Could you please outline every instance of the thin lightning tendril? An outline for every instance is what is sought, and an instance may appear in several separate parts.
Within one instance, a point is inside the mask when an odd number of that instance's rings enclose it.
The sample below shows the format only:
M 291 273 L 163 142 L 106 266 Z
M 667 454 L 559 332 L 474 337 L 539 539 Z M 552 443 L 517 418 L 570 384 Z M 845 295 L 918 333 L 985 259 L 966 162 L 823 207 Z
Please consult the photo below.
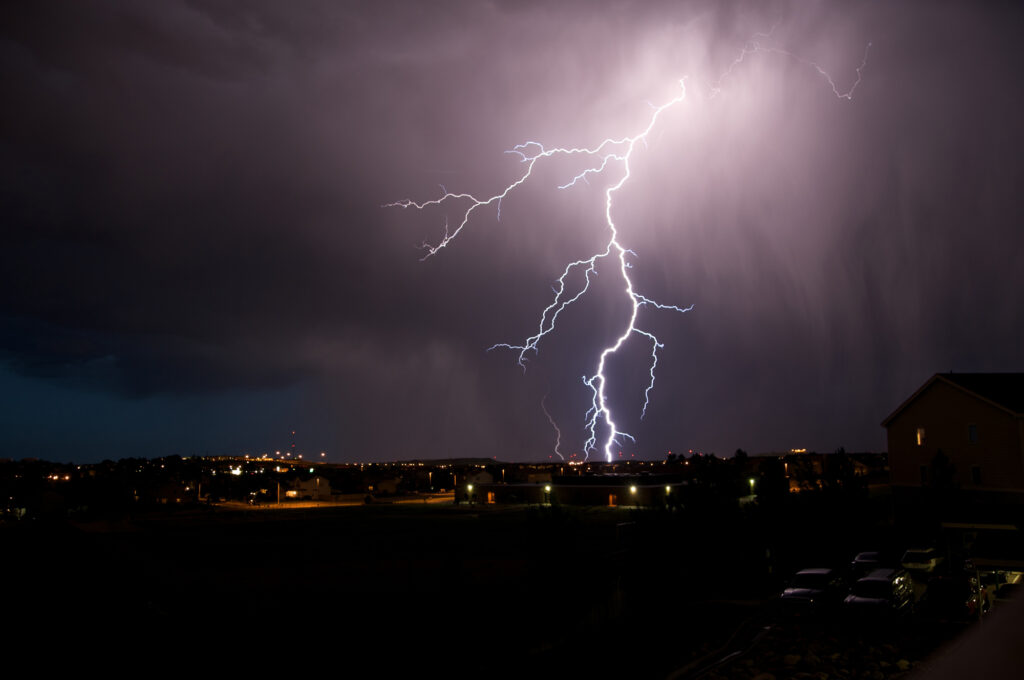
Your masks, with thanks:
M 822 67 L 816 63 L 790 51 L 780 48 L 762 45 L 757 40 L 751 40 L 743 48 L 740 53 L 729 66 L 709 88 L 710 92 L 709 98 L 715 98 L 722 90 L 722 82 L 732 74 L 733 70 L 744 62 L 747 56 L 756 53 L 767 53 L 781 55 L 808 67 L 813 68 L 828 84 L 837 99 L 852 100 L 854 92 L 862 81 L 862 73 L 867 65 L 868 56 L 872 43 L 868 42 L 865 47 L 861 64 L 855 69 L 856 79 L 845 92 L 841 91 L 831 75 Z M 766 33 L 756 33 L 755 37 L 770 38 L 777 25 Z
M 612 461 L 612 447 L 624 438 L 635 442 L 633 435 L 619 429 L 608 406 L 606 363 L 635 333 L 651 342 L 650 380 L 645 390 L 641 418 L 645 417 L 654 383 L 659 349 L 665 347 L 652 332 L 639 328 L 637 321 L 641 307 L 684 313 L 693 310 L 693 305 L 684 307 L 657 302 L 637 292 L 629 275 L 629 257 L 637 254 L 620 244 L 618 227 L 613 217 L 613 198 L 630 178 L 633 153 L 639 142 L 646 148 L 648 137 L 665 111 L 683 102 L 687 96 L 685 78 L 679 80 L 680 93 L 660 106 L 651 105 L 652 110 L 646 126 L 635 135 L 605 139 L 593 147 L 561 147 L 547 148 L 538 141 L 526 141 L 505 152 L 517 156 L 526 167 L 522 174 L 498 193 L 486 198 L 478 198 L 472 194 L 451 192 L 442 185 L 442 196 L 421 202 L 405 199 L 383 206 L 422 209 L 455 202 L 469 202 L 453 230 L 446 219 L 442 239 L 434 244 L 424 242 L 421 247 L 425 252 L 421 260 L 434 256 L 460 234 L 476 212 L 489 206 L 495 206 L 497 221 L 501 219 L 501 203 L 511 193 L 529 180 L 538 163 L 552 157 L 581 157 L 587 159 L 589 165 L 558 188 L 569 189 L 581 182 L 588 184 L 588 176 L 604 174 L 610 166 L 621 167 L 621 176 L 605 190 L 605 222 L 610 238 L 602 252 L 568 263 L 552 288 L 554 298 L 541 314 L 537 332 L 520 344 L 496 343 L 488 351 L 500 348 L 517 351 L 517 363 L 525 370 L 528 352 L 538 353 L 540 340 L 554 331 L 559 315 L 588 292 L 599 261 L 607 259 L 617 262 L 624 288 L 623 292 L 630 305 L 629 321 L 616 340 L 600 352 L 594 374 L 581 378 L 592 393 L 591 403 L 585 415 L 584 428 L 588 435 L 584 447 L 585 456 L 599 447 L 599 429 L 603 426 L 606 431 L 601 447 L 608 462 Z M 770 53 L 782 55 L 814 69 L 826 80 L 836 98 L 850 100 L 862 77 L 871 43 L 867 44 L 855 81 L 846 92 L 841 92 L 832 77 L 819 65 L 784 49 L 764 46 L 753 40 L 745 45 L 737 57 L 709 88 L 710 99 L 722 92 L 722 82 L 753 53 Z M 561 432 L 542 401 L 542 409 L 557 433 L 555 453 L 564 459 L 559 451 Z M 566 281 L 575 272 L 583 272 L 583 284 L 573 289 Z M 769 38 L 775 27 L 768 33 L 758 33 L 758 37 Z
M 547 395 L 545 395 L 541 402 L 542 409 L 549 422 L 556 433 L 556 441 L 554 449 L 554 453 L 562 460 L 564 461 L 564 456 L 560 453 L 561 437 L 561 431 L 556 422 L 546 408 L 546 401 Z

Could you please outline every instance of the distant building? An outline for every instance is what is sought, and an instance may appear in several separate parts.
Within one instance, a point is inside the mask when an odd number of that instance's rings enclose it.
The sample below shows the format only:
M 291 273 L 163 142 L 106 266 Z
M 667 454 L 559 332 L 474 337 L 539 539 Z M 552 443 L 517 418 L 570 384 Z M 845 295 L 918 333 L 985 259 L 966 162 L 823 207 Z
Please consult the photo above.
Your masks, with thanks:
M 552 481 L 552 471 L 550 470 L 540 472 L 531 472 L 527 474 L 527 483 L 532 484 L 548 483 Z
M 320 501 L 321 500 L 329 500 L 331 497 L 331 486 L 329 480 L 320 476 L 315 476 L 307 479 L 296 479 L 291 482 L 285 492 L 285 497 L 292 499 Z
M 942 495 L 940 509 L 945 519 L 958 515 L 984 515 L 987 520 L 1000 519 L 1008 506 L 1024 505 L 1024 373 L 942 373 L 932 377 L 882 422 L 887 434 L 891 483 L 898 508 L 910 509 L 924 491 Z
M 485 470 L 477 470 L 465 474 L 464 481 L 470 484 L 479 485 L 491 484 L 494 482 L 494 478 L 492 474 Z
M 366 489 L 370 494 L 385 495 L 396 495 L 398 492 L 403 480 L 403 476 L 389 475 L 374 477 L 367 485 Z

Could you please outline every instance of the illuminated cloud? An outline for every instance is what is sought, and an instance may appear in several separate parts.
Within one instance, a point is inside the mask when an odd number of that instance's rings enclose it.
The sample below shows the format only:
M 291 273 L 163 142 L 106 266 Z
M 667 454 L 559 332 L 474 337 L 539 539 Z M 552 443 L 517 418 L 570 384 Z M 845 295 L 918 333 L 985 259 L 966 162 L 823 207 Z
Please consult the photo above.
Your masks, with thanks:
M 63 2 L 0 9 L 0 69 L 6 101 L 0 121 L 0 396 L 0 425 L 15 456 L 124 455 L 244 450 L 300 426 L 311 446 L 343 456 L 480 452 L 512 459 L 547 458 L 554 441 L 540 401 L 563 428 L 562 453 L 581 451 L 580 417 L 592 399 L 579 377 L 594 375 L 593 354 L 622 322 L 609 275 L 594 279 L 594 296 L 563 312 L 564 333 L 550 336 L 523 376 L 512 353 L 484 351 L 496 343 L 519 344 L 547 304 L 564 265 L 604 250 L 600 183 L 559 190 L 567 169 L 551 164 L 502 209 L 501 222 L 482 218 L 440 257 L 420 263 L 418 245 L 443 235 L 444 222 L 379 207 L 398 198 L 436 196 L 440 186 L 486 196 L 521 169 L 520 159 L 502 153 L 525 139 L 570 147 L 643 128 L 651 105 L 671 99 L 687 74 L 688 101 L 647 142 L 630 183 L 615 195 L 615 218 L 627 224 L 636 289 L 651 300 L 696 308 L 690 315 L 644 314 L 643 327 L 664 343 L 645 419 L 640 420 L 652 344 L 639 342 L 610 367 L 608 401 L 644 457 L 677 450 L 882 448 L 881 418 L 928 375 L 940 370 L 1019 370 L 1024 363 L 1019 307 L 1024 140 L 1016 59 L 1021 10 L 1012 4 L 775 2 L 313 3 L 300 11 L 269 2 L 230 6 Z M 761 54 L 733 71 L 712 100 L 708 89 L 752 35 L 772 29 L 772 44 L 814 61 L 847 88 L 870 40 L 870 63 L 852 101 L 839 102 L 815 70 L 783 54 Z

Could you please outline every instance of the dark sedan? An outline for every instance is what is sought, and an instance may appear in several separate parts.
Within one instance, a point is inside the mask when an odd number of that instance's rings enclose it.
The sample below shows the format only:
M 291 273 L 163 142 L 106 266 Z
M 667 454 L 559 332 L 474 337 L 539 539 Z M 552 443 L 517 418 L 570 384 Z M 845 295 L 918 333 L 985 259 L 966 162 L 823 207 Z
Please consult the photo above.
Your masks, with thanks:
M 913 608 L 913 586 L 909 573 L 902 569 L 875 569 L 855 583 L 850 594 L 844 599 L 844 606 L 849 613 L 879 616 L 907 613 Z
M 824 568 L 813 568 L 798 571 L 780 597 L 783 611 L 787 613 L 799 613 L 833 608 L 840 603 L 845 593 L 844 580 L 839 570 Z

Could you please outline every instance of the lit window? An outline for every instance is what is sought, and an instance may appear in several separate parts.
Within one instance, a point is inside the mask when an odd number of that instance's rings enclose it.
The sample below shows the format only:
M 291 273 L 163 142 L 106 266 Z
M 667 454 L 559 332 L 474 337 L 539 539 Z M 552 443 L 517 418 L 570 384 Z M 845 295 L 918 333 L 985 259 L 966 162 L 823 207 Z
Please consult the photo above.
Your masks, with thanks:
M 969 442 L 973 443 L 977 442 L 977 426 L 974 424 L 968 424 L 968 434 Z
M 916 442 L 918 446 L 923 446 L 925 441 L 925 429 L 919 427 L 916 431 Z

